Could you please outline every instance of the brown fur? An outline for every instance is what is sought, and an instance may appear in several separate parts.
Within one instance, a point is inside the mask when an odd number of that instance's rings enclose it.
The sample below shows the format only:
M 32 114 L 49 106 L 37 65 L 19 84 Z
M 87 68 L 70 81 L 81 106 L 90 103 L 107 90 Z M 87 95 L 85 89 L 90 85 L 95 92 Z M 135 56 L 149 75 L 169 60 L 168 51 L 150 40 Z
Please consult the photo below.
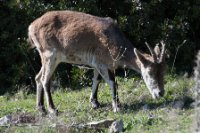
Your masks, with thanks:
M 131 56 L 134 56 L 133 51 L 133 47 L 123 36 L 115 22 L 110 18 L 101 18 L 82 13 L 69 11 L 52 11 L 54 12 L 49 12 L 45 14 L 41 17 L 35 20 L 32 24 L 34 27 L 33 33 L 40 42 L 40 46 L 36 48 L 43 52 L 46 49 L 50 49 L 54 48 L 59 49 L 67 55 L 73 55 L 78 57 L 81 53 L 82 56 L 85 52 L 91 51 L 93 55 L 92 56 L 96 55 L 96 57 L 100 61 L 104 62 L 112 66 L 114 60 L 110 57 L 116 58 L 118 54 L 123 52 L 124 48 L 128 48 L 126 54 L 130 54 L 125 58 L 131 58 Z M 83 61 L 82 63 L 86 65 L 90 65 Z M 122 50 L 119 48 L 123 46 Z M 119 64 L 123 64 L 121 61 Z M 129 60 L 131 59 L 126 59 Z
M 98 106 L 97 95 L 96 97 L 99 81 L 99 77 L 103 77 L 106 82 L 110 85 L 113 97 L 113 106 L 114 110 L 117 110 L 118 106 L 116 102 L 118 98 L 117 94 L 116 89 L 115 81 L 113 73 L 114 69 L 121 67 L 127 67 L 135 70 L 141 73 L 141 69 L 145 69 L 149 67 L 156 70 L 158 67 L 151 56 L 147 54 L 143 54 L 136 50 L 133 46 L 125 37 L 114 20 L 108 17 L 104 18 L 98 17 L 83 13 L 71 11 L 52 11 L 46 13 L 42 16 L 30 24 L 29 29 L 29 40 L 37 49 L 41 57 L 42 67 L 40 71 L 36 77 L 37 89 L 37 106 L 43 110 L 43 98 L 44 92 L 46 95 L 49 112 L 55 112 L 55 108 L 51 97 L 49 85 L 49 81 L 56 67 L 60 62 L 64 62 L 82 65 L 87 65 L 94 68 L 94 79 L 93 90 L 91 96 L 91 101 L 93 102 L 94 106 Z M 152 78 L 155 74 L 157 76 L 158 73 L 153 72 Z M 160 78 L 155 82 L 159 81 Z M 156 93 L 160 92 L 158 90 Z M 157 86 L 157 83 L 154 84 Z

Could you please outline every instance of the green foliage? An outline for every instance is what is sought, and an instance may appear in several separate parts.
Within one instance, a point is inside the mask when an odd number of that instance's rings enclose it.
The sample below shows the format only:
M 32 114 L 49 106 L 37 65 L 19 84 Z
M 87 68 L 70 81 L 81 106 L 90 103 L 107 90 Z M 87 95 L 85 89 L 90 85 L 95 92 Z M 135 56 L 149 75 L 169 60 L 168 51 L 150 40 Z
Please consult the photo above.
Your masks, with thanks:
M 30 23 L 45 12 L 52 10 L 74 10 L 88 13 L 99 16 L 109 16 L 117 20 L 120 27 L 128 38 L 130 39 L 134 46 L 144 51 L 148 51 L 144 44 L 145 40 L 153 46 L 161 40 L 165 40 L 170 58 L 167 61 L 168 66 L 176 73 L 180 73 L 187 72 L 191 73 L 193 65 L 193 60 L 197 50 L 200 48 L 200 40 L 198 32 L 200 31 L 200 6 L 199 8 L 200 1 L 194 0 L 180 0 L 176 1 L 170 0 L 150 0 L 146 1 L 142 0 L 135 1 L 125 0 L 127 1 L 116 0 L 112 1 L 100 0 L 69 0 L 71 1 L 59 0 L 50 1 L 44 0 L 9 0 L 11 1 L 1 0 L 0 3 L 0 25 L 1 23 L 0 32 L 0 84 L 0 94 L 14 90 L 16 91 L 18 86 L 29 85 L 34 89 L 34 78 L 40 67 L 40 59 L 38 53 L 34 50 L 30 51 L 26 50 L 28 46 L 26 41 L 27 35 L 27 28 Z M 90 84 L 92 74 L 90 72 L 69 68 L 63 67 L 58 70 L 55 77 L 62 79 L 62 85 L 66 85 L 70 86 L 70 82 L 72 87 L 77 88 L 82 81 L 86 85 Z M 184 40 L 186 40 L 186 44 L 180 45 Z M 85 77 L 82 76 L 86 73 Z M 173 70 L 172 65 L 174 65 Z

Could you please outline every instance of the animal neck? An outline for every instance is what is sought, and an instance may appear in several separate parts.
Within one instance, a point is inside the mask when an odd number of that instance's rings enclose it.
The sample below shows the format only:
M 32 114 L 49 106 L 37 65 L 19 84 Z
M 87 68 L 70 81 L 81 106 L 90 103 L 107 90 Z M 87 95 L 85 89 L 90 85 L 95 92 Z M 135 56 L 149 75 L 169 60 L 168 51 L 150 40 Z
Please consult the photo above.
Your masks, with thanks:
M 124 67 L 126 67 L 130 69 L 132 69 L 138 72 L 139 73 L 141 73 L 141 64 L 139 60 L 137 58 L 133 51 L 133 49 L 131 50 L 130 48 L 130 50 L 126 52 L 124 57 L 123 60 L 124 58 L 123 62 L 120 63 L 124 64 Z
M 130 68 L 138 72 L 139 73 L 141 73 L 141 62 L 136 58 L 135 54 L 134 54 L 131 60 L 131 67 Z

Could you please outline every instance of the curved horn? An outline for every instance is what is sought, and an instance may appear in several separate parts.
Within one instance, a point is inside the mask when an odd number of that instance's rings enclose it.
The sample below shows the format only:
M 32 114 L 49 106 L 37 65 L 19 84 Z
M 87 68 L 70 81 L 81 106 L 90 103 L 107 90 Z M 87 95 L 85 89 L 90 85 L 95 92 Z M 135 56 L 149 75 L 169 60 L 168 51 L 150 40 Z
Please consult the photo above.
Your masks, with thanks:
M 149 50 L 153 58 L 153 61 L 156 62 L 157 62 L 157 57 L 155 53 L 152 48 L 151 48 L 147 42 L 145 42 L 145 43 Z
M 164 62 L 165 56 L 165 51 L 166 47 L 165 49 L 165 43 L 162 41 L 160 42 L 162 46 L 161 55 L 160 53 L 159 63 L 160 63 Z

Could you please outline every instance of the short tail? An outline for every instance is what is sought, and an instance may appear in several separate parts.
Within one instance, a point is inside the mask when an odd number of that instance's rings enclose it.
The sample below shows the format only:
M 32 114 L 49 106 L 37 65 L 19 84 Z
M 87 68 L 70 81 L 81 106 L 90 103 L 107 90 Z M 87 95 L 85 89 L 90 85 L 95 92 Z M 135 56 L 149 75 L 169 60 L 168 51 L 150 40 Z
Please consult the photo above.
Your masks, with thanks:
M 29 49 L 32 49 L 36 47 L 32 39 L 30 34 L 30 30 L 31 26 L 29 26 L 28 31 L 28 36 L 27 40 L 26 40 L 29 46 Z
M 28 34 L 27 42 L 29 46 L 28 49 L 32 49 L 36 47 L 34 44 L 34 43 L 29 33 Z

